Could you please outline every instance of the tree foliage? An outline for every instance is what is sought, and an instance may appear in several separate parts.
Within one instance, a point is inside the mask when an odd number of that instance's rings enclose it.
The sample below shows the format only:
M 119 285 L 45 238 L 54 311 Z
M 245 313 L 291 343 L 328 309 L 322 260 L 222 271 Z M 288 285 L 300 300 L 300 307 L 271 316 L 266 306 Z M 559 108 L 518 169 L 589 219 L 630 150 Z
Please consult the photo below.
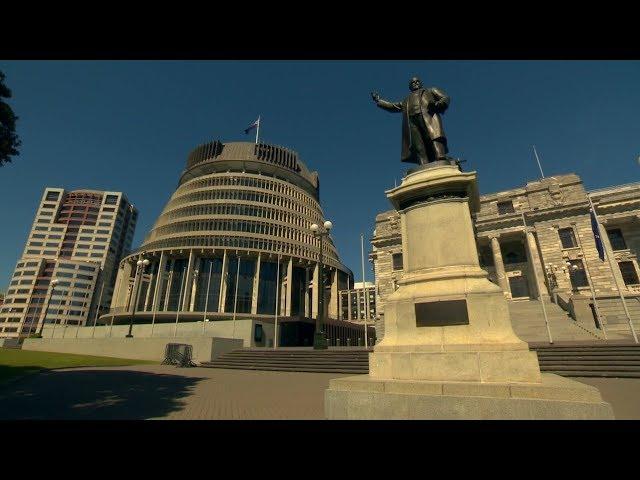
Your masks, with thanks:
M 11 108 L 3 99 L 11 98 L 12 94 L 10 89 L 4 84 L 5 74 L 0 70 L 0 167 L 6 163 L 11 162 L 11 157 L 19 155 L 18 147 L 22 144 L 15 130 L 16 121 L 18 118 Z

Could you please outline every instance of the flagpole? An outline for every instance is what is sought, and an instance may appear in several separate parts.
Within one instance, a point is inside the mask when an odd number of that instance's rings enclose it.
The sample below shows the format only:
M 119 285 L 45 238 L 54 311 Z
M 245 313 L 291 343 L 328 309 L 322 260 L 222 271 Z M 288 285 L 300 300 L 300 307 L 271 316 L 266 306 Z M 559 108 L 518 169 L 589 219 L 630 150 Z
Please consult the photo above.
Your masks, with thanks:
M 639 343 L 626 303 L 625 299 L 616 274 L 613 263 L 612 258 L 606 246 L 600 225 L 599 219 L 595 208 L 592 202 L 591 196 L 587 194 L 592 211 L 595 218 L 603 249 L 606 255 L 621 300 L 635 343 Z M 604 330 L 604 324 L 603 326 L 603 332 Z
M 239 281 L 240 261 L 240 257 L 238 254 L 237 261 L 238 262 L 237 269 L 236 282 L 235 286 L 234 301 L 233 322 L 233 327 L 232 338 L 235 338 L 235 325 L 236 319 L 237 303 L 238 285 Z
M 543 179 L 544 178 L 545 178 L 541 165 L 536 149 L 534 144 L 533 147 L 533 148 L 536 159 Z
M 101 289 L 101 291 L 97 306 L 96 311 L 92 333 L 92 338 L 94 338 L 95 334 L 95 330 L 98 316 L 101 302 L 103 294 L 105 283 L 103 278 L 103 283 Z M 77 332 L 76 334 L 76 339 L 77 337 Z
M 205 300 L 205 306 L 203 318 L 203 335 L 204 337 L 205 329 L 206 317 L 208 308 L 209 296 L 212 271 L 213 259 L 211 259 L 210 262 L 209 274 L 208 278 L 206 295 Z
M 259 136 L 260 124 L 260 116 L 259 114 L 257 125 L 256 136 L 256 141 L 255 139 L 256 146 L 258 143 Z
M 604 323 L 602 319 L 598 305 L 592 278 L 588 267 L 586 254 L 585 254 L 581 238 L 580 237 L 579 231 L 576 227 L 575 232 L 582 256 L 582 261 L 585 272 L 587 277 L 587 281 L 590 288 L 591 294 L 593 298 L 593 303 L 598 323 L 599 323 L 603 331 L 604 336 L 606 341 L 606 331 L 604 328 Z M 571 266 L 569 262 L 567 262 L 569 270 Z
M 278 349 L 278 311 L 280 304 L 280 294 L 279 290 L 280 282 L 280 262 L 281 260 L 279 252 L 278 254 L 277 264 L 276 287 L 276 303 L 275 307 L 274 332 L 274 349 Z
M 177 310 L 176 315 L 176 321 L 174 331 L 174 337 L 178 336 L 177 335 L 177 331 L 179 319 L 180 309 L 184 306 L 181 304 L 183 299 L 182 296 L 183 291 L 183 287 L 186 286 L 187 281 L 186 276 L 186 265 L 183 269 L 183 274 L 181 280 L 180 292 L 179 294 Z M 182 283 L 182 279 L 184 279 L 184 284 Z

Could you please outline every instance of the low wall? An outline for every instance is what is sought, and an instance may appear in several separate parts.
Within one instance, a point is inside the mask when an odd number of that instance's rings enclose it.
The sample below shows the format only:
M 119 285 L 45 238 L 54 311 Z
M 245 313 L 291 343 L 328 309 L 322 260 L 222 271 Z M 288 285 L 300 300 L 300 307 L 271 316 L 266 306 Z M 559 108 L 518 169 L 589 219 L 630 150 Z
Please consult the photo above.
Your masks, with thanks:
M 107 338 L 39 338 L 25 339 L 22 349 L 27 350 L 89 355 L 146 360 L 163 361 L 165 348 L 168 343 L 181 343 L 193 345 L 193 359 L 198 362 L 209 361 L 230 350 L 241 348 L 243 344 L 242 339 L 221 338 L 197 336 L 160 337 L 146 338 L 138 337 L 127 338 L 123 336 Z
M 165 338 L 184 337 L 194 338 L 198 337 L 233 338 L 242 340 L 242 347 L 266 346 L 273 341 L 274 330 L 273 325 L 250 319 L 239 319 L 234 322 L 230 320 L 220 320 L 205 322 L 200 321 L 196 322 L 179 322 L 176 329 L 176 323 L 139 324 L 134 324 L 132 331 L 134 338 Z M 61 326 L 45 325 L 42 334 L 43 338 L 69 339 L 104 338 L 124 338 L 129 330 L 129 324 L 124 325 L 102 326 L 73 326 Z M 259 344 L 254 341 L 254 326 L 257 322 L 263 326 L 265 341 Z

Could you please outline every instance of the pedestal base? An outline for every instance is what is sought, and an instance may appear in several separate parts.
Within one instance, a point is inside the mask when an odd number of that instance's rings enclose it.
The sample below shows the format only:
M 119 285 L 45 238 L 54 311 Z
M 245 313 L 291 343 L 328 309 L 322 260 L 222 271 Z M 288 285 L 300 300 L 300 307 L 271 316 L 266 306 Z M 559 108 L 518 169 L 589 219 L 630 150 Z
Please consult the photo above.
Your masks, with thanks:
M 425 419 L 452 420 L 509 419 L 516 420 L 559 419 L 610 420 L 614 418 L 611 406 L 603 401 L 598 389 L 552 374 L 542 374 L 541 383 L 499 383 L 378 380 L 365 375 L 333 379 L 325 393 L 325 416 L 329 419 Z

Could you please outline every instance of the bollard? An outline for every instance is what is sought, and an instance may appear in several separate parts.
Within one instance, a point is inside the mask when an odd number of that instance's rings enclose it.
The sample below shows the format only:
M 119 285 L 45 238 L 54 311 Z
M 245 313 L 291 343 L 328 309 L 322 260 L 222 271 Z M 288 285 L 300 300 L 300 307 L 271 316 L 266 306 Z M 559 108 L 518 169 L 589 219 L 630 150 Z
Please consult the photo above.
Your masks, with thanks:
M 340 344 L 340 338 L 336 338 L 336 346 L 338 346 L 339 348 Z
M 346 346 L 350 346 L 351 342 L 351 339 L 349 338 L 347 338 Z

